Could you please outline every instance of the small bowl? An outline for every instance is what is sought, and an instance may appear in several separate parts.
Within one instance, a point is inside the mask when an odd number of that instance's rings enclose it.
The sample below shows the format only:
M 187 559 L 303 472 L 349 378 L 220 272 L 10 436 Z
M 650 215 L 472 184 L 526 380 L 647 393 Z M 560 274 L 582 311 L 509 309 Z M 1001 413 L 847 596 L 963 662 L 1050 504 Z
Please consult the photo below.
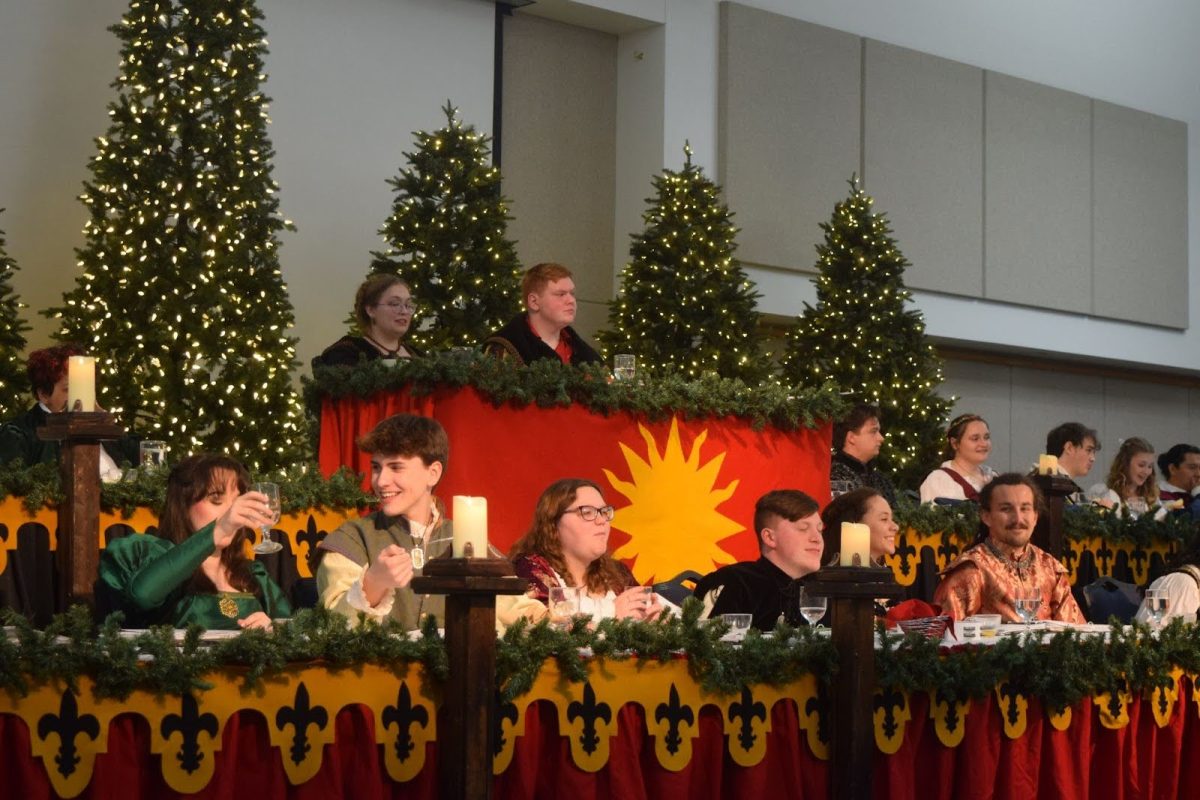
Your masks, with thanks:
M 968 618 L 966 621 L 977 623 L 979 625 L 981 638 L 993 638 L 998 635 L 1002 620 L 1001 614 L 978 614 Z

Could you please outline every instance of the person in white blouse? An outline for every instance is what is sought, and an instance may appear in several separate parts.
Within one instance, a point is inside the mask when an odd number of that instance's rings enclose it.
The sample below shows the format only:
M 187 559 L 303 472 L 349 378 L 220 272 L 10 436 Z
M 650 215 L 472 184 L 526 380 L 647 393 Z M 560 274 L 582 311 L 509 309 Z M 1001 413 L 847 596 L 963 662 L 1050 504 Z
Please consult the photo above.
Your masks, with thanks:
M 952 420 L 948 426 L 942 464 L 928 475 L 919 489 L 921 503 L 932 503 L 939 499 L 957 501 L 970 500 L 977 501 L 981 489 L 996 476 L 996 472 L 985 464 L 991 452 L 991 438 L 988 423 L 981 416 L 974 414 L 963 414 Z
M 1155 475 L 1155 450 L 1149 442 L 1139 437 L 1130 437 L 1122 442 L 1112 462 L 1105 483 L 1093 485 L 1087 492 L 1089 498 L 1097 505 L 1124 513 L 1136 518 L 1159 506 L 1159 491 Z M 1157 519 L 1165 515 L 1165 510 L 1159 509 L 1162 513 L 1155 514 Z
M 1151 583 L 1147 590 L 1147 595 L 1154 590 L 1165 594 L 1166 606 L 1161 621 L 1165 622 L 1177 617 L 1193 622 L 1197 621 L 1197 613 L 1200 608 L 1200 548 L 1195 546 L 1179 555 L 1171 564 L 1171 570 Z M 1144 599 L 1135 617 L 1137 621 L 1147 623 L 1153 621 L 1147 602 Z

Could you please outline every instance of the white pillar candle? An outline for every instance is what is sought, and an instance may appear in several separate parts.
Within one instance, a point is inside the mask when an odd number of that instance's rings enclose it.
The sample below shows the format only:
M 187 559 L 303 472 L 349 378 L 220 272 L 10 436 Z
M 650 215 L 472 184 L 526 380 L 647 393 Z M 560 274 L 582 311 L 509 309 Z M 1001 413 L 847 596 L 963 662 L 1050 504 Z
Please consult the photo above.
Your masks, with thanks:
M 487 538 L 487 501 L 486 497 L 453 496 L 453 528 L 452 555 L 456 558 L 463 558 L 466 543 L 471 542 L 474 558 L 488 558 Z
M 87 356 L 70 356 L 68 363 L 68 390 L 67 411 L 74 411 L 76 401 L 80 401 L 80 410 L 86 412 L 95 412 L 95 358 Z
M 839 562 L 841 566 L 868 566 L 870 562 L 870 530 L 867 525 L 859 523 L 843 522 L 841 528 L 840 553 Z M 857 555 L 857 564 L 854 560 Z
M 1039 475 L 1051 475 L 1057 473 L 1058 464 L 1058 460 L 1056 456 L 1045 454 L 1039 455 L 1038 472 Z

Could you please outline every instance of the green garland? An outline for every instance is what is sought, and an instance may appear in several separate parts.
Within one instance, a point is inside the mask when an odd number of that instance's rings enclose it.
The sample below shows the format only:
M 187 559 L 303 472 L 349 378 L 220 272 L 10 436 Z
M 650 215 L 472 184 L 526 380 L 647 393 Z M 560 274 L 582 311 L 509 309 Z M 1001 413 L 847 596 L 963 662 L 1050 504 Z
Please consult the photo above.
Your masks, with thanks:
M 415 662 L 429 681 L 445 681 L 449 668 L 445 647 L 431 618 L 416 638 L 406 636 L 396 623 L 364 620 L 354 629 L 341 617 L 323 609 L 307 610 L 270 632 L 252 631 L 207 645 L 199 640 L 200 628 L 190 628 L 184 641 L 177 645 L 171 628 L 155 628 L 130 640 L 118 635 L 119 616 L 114 615 L 97 629 L 86 609 L 77 606 L 40 631 L 9 610 L 4 621 L 14 627 L 13 638 L 0 638 L 0 690 L 24 696 L 34 685 L 59 680 L 77 689 L 77 675 L 94 679 L 96 697 L 124 700 L 135 690 L 172 695 L 211 688 L 207 680 L 218 669 L 235 668 L 248 691 L 281 674 L 289 664 L 312 662 L 336 671 L 374 664 L 400 672 Z M 875 657 L 879 685 L 956 701 L 985 698 L 1003 681 L 1052 710 L 1064 709 L 1087 697 L 1121 689 L 1146 694 L 1170 683 L 1173 667 L 1200 674 L 1200 627 L 1175 619 L 1155 636 L 1144 625 L 1112 628 L 1107 636 L 1084 636 L 1073 630 L 1055 634 L 1039 646 L 1026 646 L 1018 637 L 1003 638 L 994 645 L 944 649 L 920 635 L 886 636 Z M 769 638 L 752 631 L 738 648 L 719 640 L 729 629 L 722 621 L 700 621 L 701 604 L 689 599 L 681 615 L 650 624 L 605 619 L 592 630 L 581 621 L 563 632 L 544 623 L 513 625 L 497 643 L 497 685 L 506 701 L 528 693 L 545 663 L 553 658 L 564 677 L 576 683 L 587 679 L 587 667 L 581 649 L 605 660 L 636 659 L 639 663 L 686 658 L 689 672 L 707 693 L 730 695 L 746 685 L 784 685 L 808 673 L 828 682 L 838 669 L 836 654 L 829 639 L 809 629 L 779 625 Z M 139 653 L 153 656 L 139 661 Z
M 1129 543 L 1144 547 L 1157 540 L 1174 542 L 1183 547 L 1189 547 L 1200 532 L 1200 524 L 1188 515 L 1172 514 L 1160 521 L 1154 520 L 1152 515 L 1144 515 L 1137 519 L 1093 505 L 1068 506 L 1064 509 L 1063 526 L 1065 538 L 1072 541 L 1083 541 L 1100 538 L 1112 543 Z M 979 525 L 978 509 L 974 503 L 963 503 L 951 506 L 927 504 L 920 505 L 902 500 L 895 509 L 895 519 L 902 530 L 910 528 L 923 535 L 947 534 L 963 543 L 968 543 L 974 539 Z
M 362 490 L 359 477 L 346 468 L 341 468 L 326 480 L 316 465 L 299 465 L 254 478 L 279 483 L 283 513 L 293 513 L 312 508 L 341 509 L 362 508 L 374 501 Z M 12 496 L 21 497 L 25 508 L 32 513 L 44 507 L 57 507 L 63 499 L 58 466 L 53 464 L 37 464 L 27 468 L 20 460 L 0 466 L 0 501 Z M 101 484 L 101 508 L 108 512 L 119 511 L 127 518 L 139 507 L 159 510 L 164 504 L 167 472 L 163 470 L 138 470 L 130 480 Z
M 1125 689 L 1147 695 L 1157 687 L 1170 685 L 1173 666 L 1194 673 L 1200 670 L 1200 627 L 1175 619 L 1155 636 L 1145 625 L 1113 626 L 1107 636 L 1086 636 L 1074 631 L 1065 631 L 1048 638 L 1042 646 L 1025 646 L 1018 637 L 1005 637 L 993 646 L 969 647 L 940 651 L 938 643 L 913 634 L 900 640 L 887 637 L 876 657 L 878 681 L 881 686 L 926 692 L 951 702 L 985 698 L 1003 679 L 1016 691 L 1038 699 L 1046 708 L 1057 711 L 1071 706 L 1086 697 Z
M 312 380 L 304 379 L 306 402 L 310 408 L 318 407 L 323 397 L 369 396 L 379 392 L 409 388 L 417 396 L 425 396 L 442 387 L 472 387 L 498 407 L 503 405 L 551 407 L 578 404 L 603 415 L 628 411 L 657 421 L 677 412 L 689 418 L 732 416 L 748 419 L 757 429 L 769 425 L 788 431 L 819 425 L 842 414 L 846 406 L 832 383 L 815 389 L 791 389 L 772 382 L 751 387 L 739 380 L 725 379 L 709 374 L 693 382 L 676 372 L 640 376 L 636 381 L 614 381 L 602 363 L 570 368 L 555 360 L 540 360 L 526 366 L 472 352 L 454 352 L 387 365 L 375 360 L 353 367 L 317 367 Z

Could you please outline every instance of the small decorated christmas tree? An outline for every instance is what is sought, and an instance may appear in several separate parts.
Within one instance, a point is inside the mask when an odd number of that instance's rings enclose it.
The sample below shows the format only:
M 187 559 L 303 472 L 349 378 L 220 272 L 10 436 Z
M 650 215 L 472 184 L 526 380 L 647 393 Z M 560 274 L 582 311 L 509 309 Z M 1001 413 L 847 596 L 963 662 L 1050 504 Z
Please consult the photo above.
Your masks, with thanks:
M 911 295 L 903 284 L 903 272 L 909 263 L 900 251 L 883 214 L 872 213 L 873 200 L 863 192 L 856 178 L 850 179 L 851 195 L 836 205 L 830 222 L 820 224 L 826 235 L 818 249 L 817 305 L 805 307 L 789 337 L 781 372 L 785 382 L 817 387 L 831 378 L 857 401 L 879 406 L 887 438 L 877 462 L 899 486 L 914 488 L 929 469 L 936 465 L 950 403 L 936 392 L 943 379 L 941 361 L 926 338 L 921 312 L 906 307 Z
M 101 404 L 150 437 L 170 441 L 177 455 L 200 450 L 231 452 L 257 470 L 293 463 L 304 455 L 303 410 L 290 378 L 295 340 L 286 335 L 294 316 L 279 267 L 277 233 L 290 225 L 278 215 L 277 186 L 272 177 L 272 147 L 267 132 L 267 99 L 261 90 L 266 42 L 254 0 L 133 0 L 121 22 L 112 28 L 121 42 L 121 61 L 107 134 L 99 138 L 82 199 L 90 215 L 78 259 L 83 271 L 61 307 L 46 312 L 63 319 L 59 339 L 80 343 L 99 356 Z
M 6 419 L 24 410 L 29 404 L 29 389 L 25 371 L 23 353 L 27 343 L 24 334 L 29 328 L 20 315 L 20 310 L 27 306 L 20 302 L 11 285 L 17 266 L 15 260 L 7 255 L 4 231 L 0 229 L 0 419 Z
M 372 271 L 394 272 L 406 280 L 416 300 L 417 308 L 414 326 L 407 336 L 420 350 L 435 351 L 457 346 L 476 346 L 520 311 L 520 268 L 512 241 L 507 238 L 508 204 L 501 192 L 500 170 L 491 164 L 489 138 L 459 120 L 456 109 L 448 103 L 444 108 L 447 126 L 433 132 L 415 132 L 416 150 L 404 154 L 409 166 L 388 182 L 395 190 L 393 209 L 380 232 L 389 246 L 386 251 L 373 253 Z
M 720 198 L 720 189 L 691 161 L 692 149 L 685 145 L 685 165 L 681 171 L 665 170 L 653 179 L 655 197 L 648 199 L 644 231 L 633 236 L 631 259 L 622 270 L 619 295 L 609 307 L 609 328 L 597 335 L 607 355 L 625 353 L 637 355 L 639 366 L 653 370 L 674 369 L 693 379 L 708 372 L 757 384 L 765 372 L 760 346 L 755 287 L 733 256 L 737 229 L 732 222 L 732 215 Z

